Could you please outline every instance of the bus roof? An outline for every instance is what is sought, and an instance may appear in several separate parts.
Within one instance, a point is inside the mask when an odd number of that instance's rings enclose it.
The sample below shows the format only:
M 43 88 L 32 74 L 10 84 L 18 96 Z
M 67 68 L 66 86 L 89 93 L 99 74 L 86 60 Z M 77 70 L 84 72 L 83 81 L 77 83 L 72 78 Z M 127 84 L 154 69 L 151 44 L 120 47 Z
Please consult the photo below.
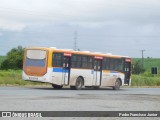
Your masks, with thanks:
M 27 47 L 24 49 L 35 49 L 39 50 L 37 49 L 44 50 L 45 50 L 57 52 L 61 52 L 65 53 L 76 54 L 87 55 L 100 57 L 104 57 L 117 58 L 131 58 L 128 56 L 114 55 L 113 55 L 110 53 L 105 53 L 107 54 L 98 52 L 83 51 L 75 51 L 72 49 L 58 49 L 55 47 Z

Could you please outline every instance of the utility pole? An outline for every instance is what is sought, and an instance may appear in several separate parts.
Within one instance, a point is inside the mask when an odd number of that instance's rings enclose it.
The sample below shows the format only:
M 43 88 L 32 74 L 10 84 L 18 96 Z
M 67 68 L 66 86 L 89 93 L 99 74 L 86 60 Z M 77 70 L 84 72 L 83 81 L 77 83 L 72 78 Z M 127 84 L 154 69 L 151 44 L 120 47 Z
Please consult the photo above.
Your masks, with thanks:
M 77 51 L 77 31 L 75 31 L 74 34 L 74 50 Z
M 144 69 L 144 51 L 146 50 L 141 50 L 142 54 L 142 69 Z

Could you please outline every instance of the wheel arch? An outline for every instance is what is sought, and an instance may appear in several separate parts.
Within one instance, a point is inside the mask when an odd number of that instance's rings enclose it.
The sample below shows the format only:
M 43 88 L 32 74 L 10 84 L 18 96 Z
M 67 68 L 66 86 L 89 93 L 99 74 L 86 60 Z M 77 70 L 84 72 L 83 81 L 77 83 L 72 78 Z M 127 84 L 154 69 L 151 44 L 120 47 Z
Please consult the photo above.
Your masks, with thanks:
M 76 82 L 77 78 L 81 78 L 83 81 L 83 86 L 85 82 L 84 81 L 84 77 L 81 75 L 75 75 L 77 76 L 72 76 L 74 77 L 70 78 L 69 84 L 70 86 L 74 86 Z
M 119 80 L 122 87 L 122 79 L 120 78 L 115 79 L 118 80 Z

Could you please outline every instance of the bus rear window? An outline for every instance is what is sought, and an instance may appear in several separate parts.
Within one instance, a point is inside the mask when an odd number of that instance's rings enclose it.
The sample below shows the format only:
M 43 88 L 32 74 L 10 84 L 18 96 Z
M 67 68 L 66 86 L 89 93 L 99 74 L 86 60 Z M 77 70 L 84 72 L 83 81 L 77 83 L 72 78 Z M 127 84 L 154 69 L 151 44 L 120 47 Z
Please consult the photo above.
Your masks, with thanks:
M 26 66 L 31 66 L 44 67 L 46 62 L 46 51 L 42 50 L 27 50 L 26 61 Z
M 27 58 L 32 59 L 37 59 L 41 60 L 46 58 L 46 51 L 42 50 L 27 50 Z

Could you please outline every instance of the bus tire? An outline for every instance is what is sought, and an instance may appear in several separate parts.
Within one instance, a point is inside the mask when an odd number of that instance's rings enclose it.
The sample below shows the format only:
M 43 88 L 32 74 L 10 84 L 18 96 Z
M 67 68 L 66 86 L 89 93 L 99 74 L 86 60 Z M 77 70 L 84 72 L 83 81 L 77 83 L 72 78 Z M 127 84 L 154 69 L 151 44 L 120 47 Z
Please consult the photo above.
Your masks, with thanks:
M 119 90 L 121 85 L 121 83 L 120 79 L 117 79 L 115 83 L 115 86 L 112 87 L 114 91 L 115 90 Z
M 62 89 L 63 86 L 59 85 L 52 84 L 52 87 L 55 89 Z
M 79 76 L 76 80 L 75 86 L 70 86 L 71 89 L 77 90 L 81 90 L 83 85 L 83 79 L 80 77 Z

